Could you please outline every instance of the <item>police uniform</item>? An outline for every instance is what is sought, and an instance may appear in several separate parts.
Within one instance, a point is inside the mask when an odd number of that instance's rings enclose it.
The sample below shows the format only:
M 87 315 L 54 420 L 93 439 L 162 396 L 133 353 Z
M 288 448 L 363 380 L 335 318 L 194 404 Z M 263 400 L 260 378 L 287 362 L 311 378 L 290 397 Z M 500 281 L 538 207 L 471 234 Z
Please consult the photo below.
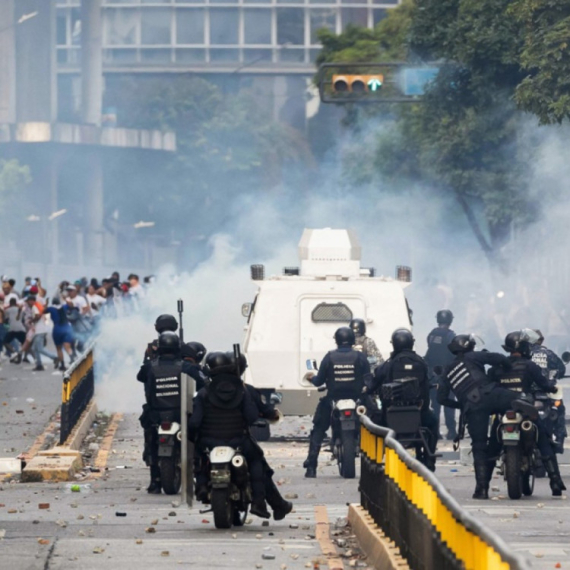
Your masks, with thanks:
M 488 489 L 487 454 L 487 444 L 489 421 L 490 415 L 497 413 L 501 414 L 512 408 L 512 402 L 519 397 L 517 393 L 506 389 L 491 381 L 487 376 L 485 370 L 486 365 L 500 367 L 506 370 L 511 370 L 511 363 L 507 357 L 497 353 L 472 351 L 458 354 L 451 363 L 447 366 L 438 389 L 438 400 L 441 405 L 448 406 L 456 409 L 462 408 L 467 427 L 471 440 L 477 486 L 476 493 Z M 458 400 L 450 398 L 452 392 Z
M 306 468 L 316 469 L 320 450 L 326 431 L 329 429 L 333 402 L 342 399 L 350 399 L 357 400 L 360 396 L 366 382 L 370 381 L 371 374 L 369 362 L 364 354 L 347 346 L 342 346 L 337 349 L 329 352 L 324 357 L 317 374 L 312 381 L 313 385 L 320 386 L 327 384 L 327 395 L 320 399 L 313 420 L 313 428 L 310 435 L 309 449 L 308 456 L 304 464 Z
M 393 353 L 389 360 L 376 369 L 373 380 L 367 386 L 368 391 L 372 393 L 379 392 L 383 384 L 404 380 L 417 380 L 419 388 L 416 400 L 422 403 L 421 414 L 421 425 L 427 429 L 431 435 L 429 443 L 431 452 L 435 454 L 437 439 L 437 419 L 429 407 L 429 392 L 428 369 L 424 360 L 411 349 L 403 349 L 397 353 Z M 382 401 L 383 412 L 392 402 Z M 432 463 L 430 462 L 429 468 L 435 469 L 435 458 Z M 386 425 L 384 415 L 381 422 Z
M 448 327 L 438 326 L 431 331 L 427 338 L 428 349 L 424 358 L 429 370 L 429 380 L 435 383 L 434 389 L 430 391 L 430 398 L 433 411 L 437 420 L 437 433 L 439 436 L 439 426 L 441 410 L 441 406 L 438 401 L 437 394 L 437 387 L 441 381 L 440 376 L 434 373 L 434 367 L 440 367 L 443 369 L 453 361 L 455 357 L 448 349 L 448 345 L 455 336 L 455 332 Z M 444 415 L 447 432 L 447 439 L 453 440 L 456 436 L 456 428 L 455 409 L 450 407 L 444 407 Z
M 201 453 L 218 446 L 229 446 L 235 448 L 240 448 L 247 461 L 251 479 L 253 502 L 265 500 L 265 491 L 263 467 L 262 459 L 249 436 L 248 427 L 254 423 L 259 417 L 259 412 L 240 378 L 236 375 L 228 372 L 223 372 L 213 376 L 211 382 L 197 393 L 194 399 L 193 412 L 188 424 L 190 437 L 196 442 L 198 449 Z M 204 485 L 207 474 L 201 469 L 196 475 L 197 486 Z
M 511 369 L 506 371 L 500 368 L 494 367 L 489 371 L 489 377 L 502 387 L 514 393 L 519 397 L 524 394 L 531 395 L 536 389 L 546 392 L 551 392 L 555 382 L 549 380 L 543 375 L 540 367 L 534 362 L 522 356 L 510 356 Z M 556 471 L 555 475 L 560 476 L 550 438 L 540 418 L 536 418 L 535 423 L 538 429 L 537 445 L 546 468 L 550 477 L 552 470 Z M 496 436 L 496 430 L 492 430 L 492 436 L 489 440 L 488 452 L 488 479 L 490 480 L 497 456 L 500 454 L 501 444 Z
M 536 344 L 531 347 L 531 360 L 538 365 L 541 369 L 543 376 L 549 380 L 554 381 L 563 378 L 566 373 L 566 365 L 553 351 L 540 344 Z M 561 400 L 558 410 L 558 416 L 556 424 L 554 427 L 554 434 L 556 437 L 556 441 L 559 448 L 559 453 L 563 451 L 564 440 L 567 436 L 567 432 L 565 420 L 565 406 Z

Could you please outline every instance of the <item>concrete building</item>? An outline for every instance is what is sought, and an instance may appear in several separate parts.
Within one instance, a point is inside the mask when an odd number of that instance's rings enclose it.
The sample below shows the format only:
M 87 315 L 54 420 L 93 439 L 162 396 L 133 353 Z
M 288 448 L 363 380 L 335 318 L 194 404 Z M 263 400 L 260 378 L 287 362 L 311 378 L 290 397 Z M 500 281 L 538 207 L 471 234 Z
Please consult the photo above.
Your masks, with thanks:
M 275 116 L 299 127 L 298 115 L 311 113 L 315 106 L 308 104 L 306 92 L 315 71 L 314 62 L 320 48 L 316 34 L 319 28 L 328 28 L 340 34 L 350 23 L 372 27 L 385 16 L 386 10 L 399 4 L 400 0 L 102 0 L 102 33 L 103 69 L 105 74 L 130 73 L 191 73 L 207 74 L 230 91 L 245 85 L 265 93 L 274 100 Z M 79 91 L 76 76 L 81 60 L 81 13 L 79 0 L 57 0 L 57 63 L 61 85 L 72 101 Z
M 101 0 L 84 0 L 81 6 L 77 5 L 83 26 L 77 70 L 80 89 L 78 119 L 74 124 L 62 122 L 58 114 L 57 52 L 56 47 L 57 30 L 56 3 L 51 0 L 0 0 L 0 159 L 16 158 L 23 164 L 30 166 L 33 181 L 28 191 L 27 211 L 21 210 L 21 232 L 13 236 L 4 236 L 4 247 L 0 248 L 0 265 L 2 272 L 18 276 L 25 274 L 42 274 L 45 278 L 61 276 L 77 277 L 87 272 L 97 277 L 122 264 L 116 242 L 121 232 L 109 225 L 105 209 L 105 164 L 109 156 L 127 156 L 133 153 L 163 153 L 176 150 L 174 133 L 101 127 L 103 83 L 101 21 Z M 61 199 L 66 187 L 73 186 L 73 197 L 66 201 Z M 140 267 L 150 264 L 148 251 L 143 257 Z

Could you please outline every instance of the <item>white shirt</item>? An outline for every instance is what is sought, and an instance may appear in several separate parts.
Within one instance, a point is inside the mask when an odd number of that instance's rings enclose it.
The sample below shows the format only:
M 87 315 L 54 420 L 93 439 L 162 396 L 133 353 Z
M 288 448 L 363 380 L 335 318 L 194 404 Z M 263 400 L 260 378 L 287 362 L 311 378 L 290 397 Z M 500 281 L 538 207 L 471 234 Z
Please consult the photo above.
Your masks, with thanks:
M 140 283 L 138 283 L 138 284 L 129 288 L 129 294 L 136 297 L 141 298 L 145 297 L 145 293 L 144 289 Z
M 83 312 L 83 309 L 88 306 L 88 304 L 87 300 L 83 297 L 79 295 L 78 295 L 74 298 L 69 297 L 66 299 L 66 303 L 80 310 L 80 312 Z
M 103 296 L 96 294 L 92 295 L 88 294 L 86 296 L 87 301 L 89 305 L 93 311 L 98 312 L 103 304 L 107 301 L 106 300 Z

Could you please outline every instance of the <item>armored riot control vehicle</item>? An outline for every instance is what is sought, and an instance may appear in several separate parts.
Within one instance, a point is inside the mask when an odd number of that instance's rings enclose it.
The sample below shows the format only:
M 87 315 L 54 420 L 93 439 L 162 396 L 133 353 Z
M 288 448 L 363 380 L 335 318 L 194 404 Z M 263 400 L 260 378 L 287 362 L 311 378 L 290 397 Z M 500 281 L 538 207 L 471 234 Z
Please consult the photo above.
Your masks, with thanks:
M 327 229 L 305 229 L 299 244 L 300 267 L 286 267 L 282 275 L 265 277 L 264 266 L 251 265 L 252 278 L 259 286 L 253 302 L 242 305 L 242 313 L 247 319 L 243 346 L 249 365 L 246 371 L 246 381 L 262 391 L 266 398 L 281 401 L 279 407 L 285 415 L 304 415 L 313 413 L 321 395 L 309 380 L 313 371 L 312 360 L 320 362 L 328 351 L 336 348 L 333 337 L 337 328 L 348 325 L 352 318 L 362 318 L 366 323 L 368 336 L 375 341 L 383 356 L 387 357 L 391 351 L 390 336 L 396 328 L 412 326 L 411 314 L 403 289 L 410 284 L 411 269 L 404 267 L 397 268 L 397 278 L 377 277 L 374 269 L 361 267 L 361 248 L 355 234 L 351 230 Z

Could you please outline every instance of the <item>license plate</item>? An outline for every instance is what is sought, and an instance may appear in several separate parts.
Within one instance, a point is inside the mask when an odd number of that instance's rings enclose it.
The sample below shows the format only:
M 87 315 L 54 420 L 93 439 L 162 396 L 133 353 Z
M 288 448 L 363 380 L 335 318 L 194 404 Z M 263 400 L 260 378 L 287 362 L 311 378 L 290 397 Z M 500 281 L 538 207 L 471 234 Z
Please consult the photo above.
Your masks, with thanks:
M 503 431 L 502 436 L 503 440 L 516 441 L 520 440 L 520 433 L 518 432 L 507 432 Z
M 160 457 L 171 457 L 173 454 L 173 446 L 169 445 L 161 445 L 159 446 L 158 455 Z
M 355 425 L 355 421 L 353 420 L 349 420 L 351 421 L 343 421 L 341 422 L 341 426 L 343 430 L 354 430 L 356 426 Z

